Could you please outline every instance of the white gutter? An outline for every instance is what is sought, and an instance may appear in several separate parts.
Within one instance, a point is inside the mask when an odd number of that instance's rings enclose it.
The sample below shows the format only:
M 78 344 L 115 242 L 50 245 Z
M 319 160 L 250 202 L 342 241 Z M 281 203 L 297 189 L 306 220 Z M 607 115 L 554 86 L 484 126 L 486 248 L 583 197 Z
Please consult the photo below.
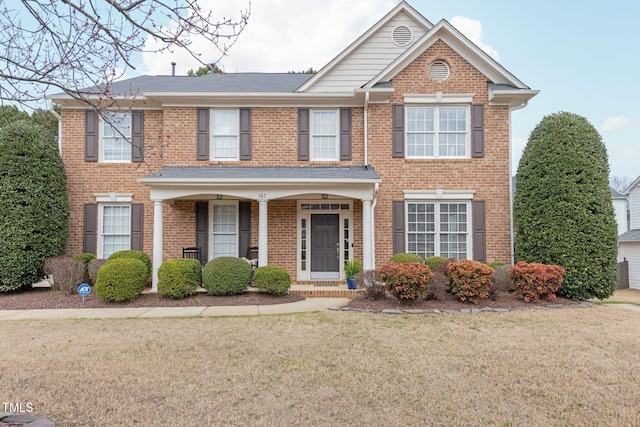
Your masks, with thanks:
M 369 91 L 365 91 L 364 110 L 364 166 L 367 167 L 368 165 L 368 115 L 369 95 L 370 97 Z
M 62 117 L 54 110 L 53 105 L 53 103 L 50 99 L 48 103 L 49 106 L 48 111 L 50 111 L 53 116 L 57 119 L 58 125 L 58 133 L 57 137 L 58 147 L 60 155 L 62 155 L 62 140 L 61 136 L 62 132 Z

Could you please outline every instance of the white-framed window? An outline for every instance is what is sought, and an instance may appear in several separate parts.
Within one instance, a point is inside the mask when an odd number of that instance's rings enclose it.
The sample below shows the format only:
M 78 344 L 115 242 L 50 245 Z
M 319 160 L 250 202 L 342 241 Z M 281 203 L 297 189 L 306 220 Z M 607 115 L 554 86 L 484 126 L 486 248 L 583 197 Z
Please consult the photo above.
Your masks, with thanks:
M 131 205 L 120 203 L 118 204 L 99 204 L 99 222 L 98 226 L 99 234 L 98 239 L 99 243 L 98 252 L 98 258 L 106 259 L 112 254 L 117 251 L 130 249 L 131 235 Z
M 239 109 L 226 110 L 218 109 L 212 109 L 210 114 L 211 128 L 211 138 L 210 159 L 221 161 L 235 161 L 239 159 Z
M 465 158 L 469 156 L 470 136 L 469 128 L 470 124 L 469 116 L 470 111 L 468 106 L 436 105 L 431 106 L 419 105 L 405 106 L 406 116 L 406 158 Z
M 311 160 L 322 161 L 332 161 L 339 160 L 339 140 L 338 136 L 339 124 L 339 117 L 338 110 L 311 110 L 310 119 L 311 123 L 310 127 L 311 131 Z
M 238 203 L 229 203 L 211 202 L 210 206 L 211 228 L 211 259 L 223 256 L 229 256 L 238 257 L 239 224 L 238 213 Z
M 101 161 L 106 162 L 131 162 L 132 118 L 131 113 L 120 113 L 113 112 L 111 113 L 105 113 L 105 117 L 101 121 Z
M 464 201 L 406 201 L 406 232 L 407 252 L 416 253 L 425 258 L 431 256 L 441 256 L 458 260 L 467 259 L 471 254 L 471 209 L 470 202 Z

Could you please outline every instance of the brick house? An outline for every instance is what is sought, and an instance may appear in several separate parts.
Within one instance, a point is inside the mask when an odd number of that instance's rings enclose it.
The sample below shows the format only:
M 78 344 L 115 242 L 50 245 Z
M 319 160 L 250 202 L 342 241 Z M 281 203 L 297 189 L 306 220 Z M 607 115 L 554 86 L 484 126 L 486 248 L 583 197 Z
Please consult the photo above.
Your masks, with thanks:
M 414 252 L 422 255 L 509 262 L 512 255 L 510 184 L 510 114 L 537 94 L 444 20 L 434 25 L 404 1 L 400 3 L 316 74 L 254 73 L 216 74 L 199 77 L 175 76 L 142 76 L 114 83 L 118 108 L 109 108 L 110 123 L 95 111 L 63 94 L 49 97 L 62 107 L 61 150 L 67 173 L 71 211 L 68 253 L 91 252 L 102 258 L 119 249 L 141 249 L 153 256 L 153 287 L 157 287 L 157 271 L 163 260 L 182 256 L 183 247 L 199 247 L 204 261 L 223 255 L 246 256 L 250 247 L 257 247 L 259 263 L 283 266 L 297 283 L 313 283 L 339 280 L 345 260 L 358 258 L 367 270 L 382 265 L 396 252 Z

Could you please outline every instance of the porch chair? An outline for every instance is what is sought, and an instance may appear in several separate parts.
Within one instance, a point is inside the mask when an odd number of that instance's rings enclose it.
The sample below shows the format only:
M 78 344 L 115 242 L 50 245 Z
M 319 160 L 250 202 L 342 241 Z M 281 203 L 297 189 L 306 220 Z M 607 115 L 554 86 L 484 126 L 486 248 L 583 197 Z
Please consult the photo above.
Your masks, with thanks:
M 256 246 L 252 246 L 248 248 L 247 253 L 247 258 L 250 262 L 250 264 L 255 268 L 259 267 L 258 266 L 258 247 Z
M 185 258 L 191 258 L 196 259 L 202 263 L 201 254 L 201 248 L 199 247 L 183 247 L 182 252 L 182 257 Z

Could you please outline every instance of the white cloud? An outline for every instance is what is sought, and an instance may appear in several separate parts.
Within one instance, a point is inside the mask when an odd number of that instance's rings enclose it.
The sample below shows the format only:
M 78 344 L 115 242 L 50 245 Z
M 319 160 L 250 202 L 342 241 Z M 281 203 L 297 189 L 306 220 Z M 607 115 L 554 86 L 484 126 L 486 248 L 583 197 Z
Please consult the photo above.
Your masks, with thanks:
M 301 71 L 310 68 L 319 69 L 325 65 L 386 13 L 394 7 L 397 2 L 390 0 L 332 0 L 320 2 L 311 2 L 296 0 L 263 0 L 251 2 L 251 13 L 247 26 L 236 43 L 219 63 L 226 72 L 256 71 L 271 72 Z M 201 65 L 186 52 L 175 51 L 161 54 L 143 54 L 142 58 L 144 65 L 140 72 L 147 74 L 171 74 L 171 61 L 177 62 L 176 74 L 185 74 L 190 69 L 196 69 Z M 214 2 L 213 9 L 214 16 L 225 16 L 232 19 L 248 7 L 248 0 L 229 0 L 225 2 Z M 193 39 L 191 49 L 200 52 L 205 63 L 213 62 L 219 59 L 220 55 L 216 49 L 201 40 Z M 364 10 L 368 13 L 358 12 Z
M 497 51 L 483 41 L 483 33 L 482 24 L 480 21 L 462 16 L 456 16 L 451 19 L 451 24 L 490 56 L 498 62 L 500 58 Z
M 622 116 L 617 116 L 615 117 L 611 117 L 607 118 L 601 126 L 600 129 L 601 132 L 613 132 L 631 126 L 631 121 L 628 117 Z

